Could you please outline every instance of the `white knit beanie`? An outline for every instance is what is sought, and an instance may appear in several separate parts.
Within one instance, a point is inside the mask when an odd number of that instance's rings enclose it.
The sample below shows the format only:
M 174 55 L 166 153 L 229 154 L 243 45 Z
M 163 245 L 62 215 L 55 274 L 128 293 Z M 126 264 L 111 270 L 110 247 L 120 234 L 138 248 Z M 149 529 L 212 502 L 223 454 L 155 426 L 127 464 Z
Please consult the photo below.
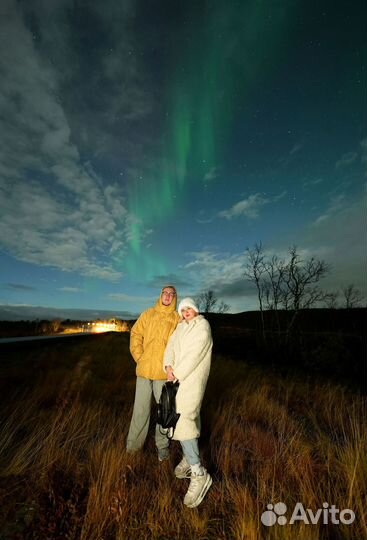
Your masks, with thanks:
M 199 309 L 192 298 L 188 297 L 181 300 L 178 307 L 178 312 L 181 316 L 181 310 L 188 307 L 192 308 L 192 309 L 198 313 L 199 313 Z

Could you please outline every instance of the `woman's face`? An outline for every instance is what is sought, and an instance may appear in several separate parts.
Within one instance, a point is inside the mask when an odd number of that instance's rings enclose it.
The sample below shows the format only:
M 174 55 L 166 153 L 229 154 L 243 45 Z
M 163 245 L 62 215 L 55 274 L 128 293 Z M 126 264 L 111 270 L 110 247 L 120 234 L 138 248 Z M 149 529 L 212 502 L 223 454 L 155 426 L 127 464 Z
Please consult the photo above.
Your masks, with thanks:
M 194 309 L 190 307 L 186 307 L 181 310 L 182 318 L 188 322 L 190 321 L 198 315 L 198 314 Z

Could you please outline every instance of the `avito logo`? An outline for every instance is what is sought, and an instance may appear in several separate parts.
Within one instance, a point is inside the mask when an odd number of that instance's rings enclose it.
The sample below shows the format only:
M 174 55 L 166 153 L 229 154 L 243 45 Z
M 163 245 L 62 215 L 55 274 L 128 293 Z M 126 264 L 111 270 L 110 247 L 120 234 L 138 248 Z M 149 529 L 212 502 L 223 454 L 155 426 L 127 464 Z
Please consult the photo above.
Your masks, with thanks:
M 315 511 L 309 508 L 305 509 L 302 503 L 297 502 L 288 521 L 286 516 L 287 508 L 286 504 L 282 502 L 279 502 L 275 504 L 267 504 L 267 510 L 262 513 L 261 520 L 264 525 L 269 527 L 276 524 L 285 525 L 289 522 L 290 526 L 296 522 L 302 522 L 305 524 L 317 524 L 320 520 L 324 524 L 341 524 L 348 525 L 353 523 L 355 519 L 355 513 L 350 509 L 339 510 L 333 503 L 330 507 L 327 502 L 322 503 L 322 508 L 320 508 Z

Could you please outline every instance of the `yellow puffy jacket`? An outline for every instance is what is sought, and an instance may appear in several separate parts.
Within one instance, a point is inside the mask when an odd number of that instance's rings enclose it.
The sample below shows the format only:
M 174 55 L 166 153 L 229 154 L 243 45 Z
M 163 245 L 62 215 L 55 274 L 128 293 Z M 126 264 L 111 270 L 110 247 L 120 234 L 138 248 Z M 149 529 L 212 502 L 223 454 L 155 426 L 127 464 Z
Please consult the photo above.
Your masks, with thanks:
M 153 380 L 165 380 L 167 375 L 163 368 L 163 356 L 169 338 L 174 331 L 180 319 L 176 309 L 176 296 L 169 306 L 162 305 L 161 295 L 155 306 L 142 313 L 131 329 L 130 344 L 130 351 L 137 365 L 136 370 L 136 375 L 145 378 Z

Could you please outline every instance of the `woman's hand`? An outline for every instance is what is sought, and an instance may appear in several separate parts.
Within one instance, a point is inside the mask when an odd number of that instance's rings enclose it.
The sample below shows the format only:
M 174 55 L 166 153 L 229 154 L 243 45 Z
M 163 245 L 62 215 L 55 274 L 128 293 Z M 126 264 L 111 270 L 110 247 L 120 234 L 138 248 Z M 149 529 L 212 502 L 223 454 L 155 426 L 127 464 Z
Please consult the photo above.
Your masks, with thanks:
M 170 381 L 174 381 L 176 378 L 174 374 L 172 366 L 168 365 L 170 366 L 166 366 L 167 380 Z

